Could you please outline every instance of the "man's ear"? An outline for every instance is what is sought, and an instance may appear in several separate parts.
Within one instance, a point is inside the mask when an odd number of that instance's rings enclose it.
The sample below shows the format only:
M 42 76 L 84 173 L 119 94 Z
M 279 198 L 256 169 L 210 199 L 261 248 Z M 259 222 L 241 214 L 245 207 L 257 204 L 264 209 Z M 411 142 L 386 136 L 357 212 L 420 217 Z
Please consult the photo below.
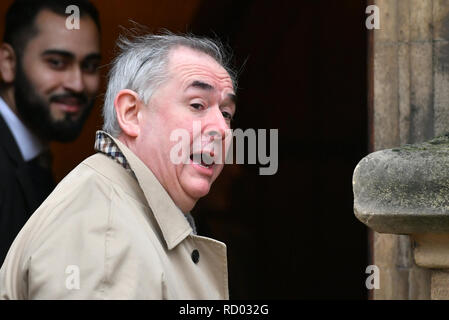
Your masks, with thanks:
M 2 43 L 0 46 L 0 77 L 4 82 L 9 84 L 13 82 L 15 78 L 15 74 L 17 59 L 14 50 L 10 45 L 6 43 Z
M 137 137 L 140 133 L 140 128 L 139 124 L 140 116 L 139 114 L 143 105 L 139 98 L 138 93 L 128 89 L 124 89 L 119 91 L 115 98 L 114 103 L 116 113 L 118 122 L 123 132 L 127 135 L 131 137 Z

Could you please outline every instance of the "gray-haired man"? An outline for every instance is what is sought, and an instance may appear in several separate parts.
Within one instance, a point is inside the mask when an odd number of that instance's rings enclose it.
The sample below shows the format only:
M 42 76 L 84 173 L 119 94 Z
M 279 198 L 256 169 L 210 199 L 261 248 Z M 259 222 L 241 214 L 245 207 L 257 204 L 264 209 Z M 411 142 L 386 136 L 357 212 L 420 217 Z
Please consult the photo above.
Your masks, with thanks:
M 97 132 L 95 148 L 100 152 L 85 160 L 66 177 L 26 224 L 13 244 L 0 271 L 0 297 L 6 299 L 228 299 L 226 247 L 223 243 L 196 235 L 193 220 L 188 214 L 199 198 L 205 196 L 223 168 L 223 161 L 208 161 L 215 158 L 213 146 L 218 143 L 224 151 L 229 146 L 226 139 L 235 110 L 235 83 L 219 45 L 209 40 L 195 37 L 166 34 L 143 36 L 121 41 L 122 52 L 113 63 L 104 108 L 104 131 Z M 173 149 L 180 142 L 173 138 L 173 132 L 183 131 L 188 138 L 182 142 L 181 162 L 173 162 Z

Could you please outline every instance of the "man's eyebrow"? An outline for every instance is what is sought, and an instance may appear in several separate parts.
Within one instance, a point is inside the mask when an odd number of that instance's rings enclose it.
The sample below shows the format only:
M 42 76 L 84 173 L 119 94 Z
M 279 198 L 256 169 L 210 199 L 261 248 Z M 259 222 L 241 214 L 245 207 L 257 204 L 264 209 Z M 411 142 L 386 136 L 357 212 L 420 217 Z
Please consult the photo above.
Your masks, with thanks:
M 75 57 L 75 55 L 71 52 L 65 50 L 51 49 L 47 49 L 49 50 L 45 50 L 42 54 L 42 56 L 53 55 L 57 55 L 62 56 L 69 59 L 74 59 Z M 90 53 L 92 54 L 88 54 L 83 60 L 89 60 L 96 59 L 101 60 L 101 55 L 98 53 Z
M 211 85 L 207 83 L 201 81 L 195 80 L 187 87 L 187 89 L 191 87 L 197 88 L 205 90 L 210 91 L 214 90 L 214 87 Z
M 75 56 L 74 54 L 68 51 L 55 49 L 47 49 L 49 50 L 45 50 L 41 55 L 43 56 L 50 55 L 55 55 L 64 56 L 64 57 L 73 59 Z
M 197 81 L 193 81 L 187 88 L 187 89 L 191 87 L 198 88 L 209 91 L 211 91 L 215 89 L 213 86 L 207 83 L 201 81 L 195 80 Z M 237 97 L 234 93 L 231 93 L 227 94 L 227 96 L 232 103 L 236 104 L 237 98 Z
M 83 60 L 101 60 L 101 54 L 97 53 L 90 53 L 92 54 L 88 54 Z

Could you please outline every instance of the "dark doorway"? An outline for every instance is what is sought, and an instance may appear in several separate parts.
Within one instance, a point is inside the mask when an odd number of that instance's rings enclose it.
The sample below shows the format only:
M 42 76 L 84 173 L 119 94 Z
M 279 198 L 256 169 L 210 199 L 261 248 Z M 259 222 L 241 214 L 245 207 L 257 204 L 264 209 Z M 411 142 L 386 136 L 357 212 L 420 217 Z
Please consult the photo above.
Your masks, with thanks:
M 203 1 L 190 27 L 193 33 L 219 37 L 227 41 L 233 49 L 238 67 L 244 65 L 240 76 L 238 114 L 234 126 L 242 129 L 253 128 L 279 129 L 279 170 L 274 176 L 260 176 L 257 165 L 235 165 L 227 167 L 208 198 L 201 200 L 195 210 L 200 232 L 212 235 L 228 244 L 229 274 L 231 299 L 261 298 L 366 299 L 365 274 L 368 259 L 366 228 L 353 216 L 352 172 L 358 162 L 367 152 L 366 61 L 365 1 L 304 1 Z

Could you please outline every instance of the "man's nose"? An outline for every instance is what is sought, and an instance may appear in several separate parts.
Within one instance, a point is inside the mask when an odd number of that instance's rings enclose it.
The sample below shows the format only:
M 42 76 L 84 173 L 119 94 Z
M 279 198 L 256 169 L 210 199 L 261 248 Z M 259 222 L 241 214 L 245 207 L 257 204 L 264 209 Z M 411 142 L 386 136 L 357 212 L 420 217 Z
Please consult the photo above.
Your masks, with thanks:
M 64 88 L 74 92 L 80 92 L 84 91 L 85 88 L 83 76 L 81 69 L 78 67 L 74 67 L 67 71 L 64 80 Z
M 218 107 L 214 108 L 211 108 L 211 112 L 207 122 L 206 127 L 205 134 L 212 139 L 220 139 L 224 140 L 230 129 L 228 124 L 225 119 L 221 111 Z

